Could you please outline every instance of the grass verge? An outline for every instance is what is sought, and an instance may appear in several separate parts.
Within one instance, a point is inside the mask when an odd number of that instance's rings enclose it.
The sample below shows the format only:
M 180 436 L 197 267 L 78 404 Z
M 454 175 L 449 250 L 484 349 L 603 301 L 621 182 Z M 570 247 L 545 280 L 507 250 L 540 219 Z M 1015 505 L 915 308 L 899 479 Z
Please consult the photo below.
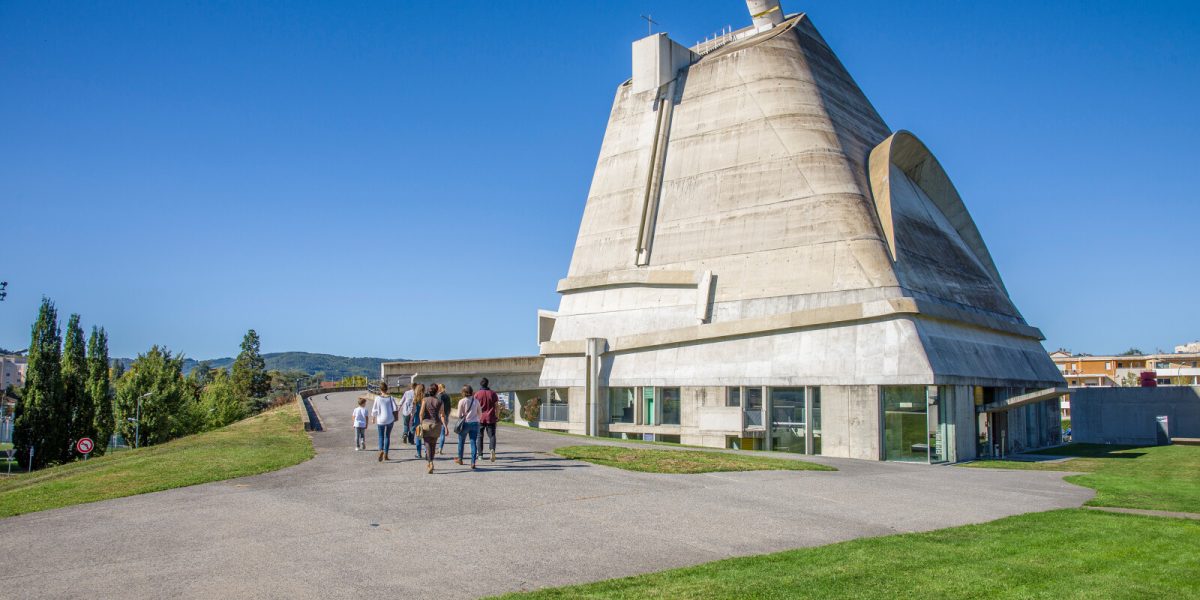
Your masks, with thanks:
M 1074 444 L 1044 451 L 1043 454 L 1078 457 L 1070 461 L 1050 463 L 992 460 L 980 461 L 964 465 L 968 467 L 1081 472 L 1085 474 L 1068 476 L 1065 481 L 1098 490 L 1096 496 L 1086 504 L 1093 506 L 1118 507 L 1200 513 L 1200 447 L 1178 445 L 1136 448 L 1087 444 Z
M 255 416 L 219 429 L 178 439 L 160 445 L 118 453 L 0 479 L 0 518 L 38 511 L 268 472 L 305 461 L 315 455 L 310 439 L 304 431 L 295 405 L 288 405 Z
M 928 532 L 862 539 L 826 546 L 721 561 L 645 575 L 505 596 L 501 598 L 924 598 L 1176 598 L 1200 596 L 1200 579 L 1195 578 L 1195 566 L 1200 559 L 1200 526 L 1199 522 L 1072 509 L 1016 516 L 987 523 Z
M 564 457 L 632 471 L 656 473 L 687 474 L 728 471 L 791 470 L 836 471 L 832 467 L 799 460 L 760 457 L 729 453 L 682 450 L 655 450 L 596 445 L 582 445 L 557 448 L 554 453 Z

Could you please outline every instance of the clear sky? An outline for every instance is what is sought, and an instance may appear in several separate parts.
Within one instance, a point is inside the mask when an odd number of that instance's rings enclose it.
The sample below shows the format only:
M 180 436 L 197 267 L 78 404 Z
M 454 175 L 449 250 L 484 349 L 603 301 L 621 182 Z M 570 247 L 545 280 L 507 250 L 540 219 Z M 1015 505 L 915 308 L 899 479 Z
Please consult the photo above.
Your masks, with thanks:
M 724 26 L 749 24 L 743 0 L 465 1 L 455 2 L 0 2 L 0 278 L 10 282 L 8 300 L 0 304 L 0 347 L 25 349 L 41 295 L 52 297 L 62 314 L 81 312 L 85 325 L 105 325 L 114 356 L 132 356 L 158 342 L 197 359 L 233 355 L 246 328 L 257 328 L 265 351 L 301 350 L 349 355 L 435 358 L 535 354 L 535 309 L 558 307 L 555 282 L 565 275 L 615 87 L 630 74 L 630 43 L 647 31 L 639 15 L 650 13 L 672 37 L 689 45 Z M 1046 347 L 1100 353 L 1138 346 L 1149 351 L 1200 338 L 1200 208 L 1195 185 L 1200 159 L 1200 2 L 865 2 L 783 0 L 785 11 L 807 12 L 892 129 L 913 130 L 941 160 L 966 201 L 1020 310 L 1047 335 Z

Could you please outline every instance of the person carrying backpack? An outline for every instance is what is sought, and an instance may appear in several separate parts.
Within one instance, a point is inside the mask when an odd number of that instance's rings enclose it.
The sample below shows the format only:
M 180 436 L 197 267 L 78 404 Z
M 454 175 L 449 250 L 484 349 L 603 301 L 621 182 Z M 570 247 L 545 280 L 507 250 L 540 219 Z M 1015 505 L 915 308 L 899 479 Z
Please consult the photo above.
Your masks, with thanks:
M 496 425 L 498 421 L 499 401 L 497 394 L 488 387 L 489 381 L 485 376 L 480 382 L 481 389 L 474 394 L 474 398 L 480 405 L 480 430 L 479 439 L 481 444 L 486 433 L 490 437 L 490 461 L 495 463 L 496 451 Z
M 415 397 L 415 392 L 416 384 L 410 383 L 409 389 L 405 391 L 400 402 L 400 412 L 402 419 L 403 434 L 402 443 L 409 444 L 415 443 L 413 431 L 413 418 L 415 402 L 421 399 Z

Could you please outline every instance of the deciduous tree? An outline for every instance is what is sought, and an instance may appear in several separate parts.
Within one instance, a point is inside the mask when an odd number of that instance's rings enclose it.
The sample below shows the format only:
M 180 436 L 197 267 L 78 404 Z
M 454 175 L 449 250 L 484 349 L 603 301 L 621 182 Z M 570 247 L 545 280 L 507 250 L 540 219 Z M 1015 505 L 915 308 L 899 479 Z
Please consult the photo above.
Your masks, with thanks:
M 244 418 L 250 413 L 246 400 L 235 387 L 230 377 L 226 375 L 224 370 L 217 370 L 212 380 L 202 389 L 200 403 L 201 414 L 204 415 L 207 428 L 219 428 Z
M 169 350 L 155 345 L 147 353 L 139 355 L 119 382 L 113 412 L 118 421 L 118 430 L 129 440 L 135 440 L 135 430 L 140 438 L 140 445 L 150 445 L 162 443 L 174 438 L 196 432 L 203 428 L 203 419 L 194 396 L 188 392 L 182 374 L 183 356 L 173 356 Z M 141 398 L 140 432 L 129 419 L 138 419 L 138 398 Z

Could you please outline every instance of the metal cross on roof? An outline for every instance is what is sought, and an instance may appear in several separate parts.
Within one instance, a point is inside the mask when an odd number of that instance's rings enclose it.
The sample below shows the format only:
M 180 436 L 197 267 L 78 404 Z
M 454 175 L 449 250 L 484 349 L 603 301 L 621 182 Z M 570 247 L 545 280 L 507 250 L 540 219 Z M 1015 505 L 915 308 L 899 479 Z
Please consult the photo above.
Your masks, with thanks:
M 652 35 L 652 29 L 653 25 L 660 23 L 652 19 L 652 16 L 647 14 L 648 15 L 640 15 L 641 18 L 647 21 L 648 35 Z

